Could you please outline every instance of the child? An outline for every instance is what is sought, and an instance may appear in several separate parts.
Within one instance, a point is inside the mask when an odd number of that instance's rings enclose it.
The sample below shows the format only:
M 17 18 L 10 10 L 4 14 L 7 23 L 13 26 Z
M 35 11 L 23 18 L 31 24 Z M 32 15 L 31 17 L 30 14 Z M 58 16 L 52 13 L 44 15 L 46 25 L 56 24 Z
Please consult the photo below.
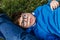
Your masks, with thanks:
M 0 9 L 0 40 L 38 40 L 35 36 L 27 33 L 23 30 L 22 29 L 22 28 L 14 24 L 5 13 L 6 12 L 2 12 L 4 11 Z
M 59 24 L 60 24 L 60 21 L 59 20 L 60 20 L 60 16 L 59 15 L 60 15 L 59 9 L 60 10 L 60 7 L 56 9 L 54 11 L 51 10 L 49 5 L 40 6 L 31 14 L 31 13 L 20 13 L 20 12 L 18 12 L 14 14 L 13 17 L 15 23 L 18 24 L 19 26 L 26 29 L 26 32 L 30 33 L 33 32 L 35 36 L 40 40 L 40 38 L 45 40 L 54 40 L 56 39 L 59 40 L 59 37 L 60 37 L 60 25 Z M 17 14 L 17 15 L 16 15 Z M 33 14 L 33 15 L 32 15 Z

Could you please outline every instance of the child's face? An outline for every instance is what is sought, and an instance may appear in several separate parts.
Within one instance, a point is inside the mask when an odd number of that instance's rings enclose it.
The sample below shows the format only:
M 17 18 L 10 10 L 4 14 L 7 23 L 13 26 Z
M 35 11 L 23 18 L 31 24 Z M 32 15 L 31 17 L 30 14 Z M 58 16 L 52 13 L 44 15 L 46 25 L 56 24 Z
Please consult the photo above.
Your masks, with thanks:
M 22 26 L 22 28 L 28 28 L 34 24 L 35 22 L 35 17 L 30 13 L 23 13 L 19 19 L 18 20 L 20 26 Z

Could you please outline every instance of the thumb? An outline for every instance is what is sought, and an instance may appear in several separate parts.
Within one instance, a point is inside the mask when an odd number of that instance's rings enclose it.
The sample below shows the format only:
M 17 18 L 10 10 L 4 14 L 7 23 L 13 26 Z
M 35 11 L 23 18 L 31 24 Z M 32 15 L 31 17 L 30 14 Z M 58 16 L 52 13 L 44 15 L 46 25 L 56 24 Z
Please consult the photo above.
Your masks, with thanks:
M 53 7 L 51 5 L 50 7 L 53 12 Z

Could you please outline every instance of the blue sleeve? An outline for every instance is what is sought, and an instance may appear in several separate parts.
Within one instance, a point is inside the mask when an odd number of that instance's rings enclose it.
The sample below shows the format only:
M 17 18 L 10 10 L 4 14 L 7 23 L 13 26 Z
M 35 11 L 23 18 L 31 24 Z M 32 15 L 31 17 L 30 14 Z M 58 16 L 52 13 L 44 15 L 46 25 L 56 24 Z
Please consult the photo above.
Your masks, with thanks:
M 39 13 L 40 10 L 41 12 L 42 6 L 40 6 L 38 7 L 34 10 L 33 15 L 36 17 L 38 17 Z
M 58 36 L 59 38 L 60 36 L 60 7 L 56 9 L 53 11 L 52 11 L 48 5 L 44 6 L 43 6 L 41 10 L 36 11 L 37 13 L 38 15 L 39 13 L 37 20 L 36 29 L 35 27 L 34 32 L 38 38 L 42 37 L 40 38 L 45 38 L 46 36 L 50 34 L 54 34 Z M 54 40 L 54 36 L 51 35 L 53 38 Z M 58 38 L 57 37 L 57 39 L 58 39 Z
M 60 38 L 57 36 L 53 34 L 51 34 L 47 36 L 45 40 L 59 40 Z
M 48 28 L 50 32 L 60 37 L 60 7 L 59 7 L 56 9 L 50 14 L 49 19 L 49 27 Z

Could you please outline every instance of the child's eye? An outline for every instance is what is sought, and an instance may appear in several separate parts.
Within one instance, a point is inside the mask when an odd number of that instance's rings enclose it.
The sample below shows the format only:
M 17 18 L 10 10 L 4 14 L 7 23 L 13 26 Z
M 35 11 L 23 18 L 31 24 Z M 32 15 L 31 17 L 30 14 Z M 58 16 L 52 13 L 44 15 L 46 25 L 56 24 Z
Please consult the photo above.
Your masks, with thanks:
M 24 15 L 23 18 L 26 19 L 27 17 L 27 15 Z

